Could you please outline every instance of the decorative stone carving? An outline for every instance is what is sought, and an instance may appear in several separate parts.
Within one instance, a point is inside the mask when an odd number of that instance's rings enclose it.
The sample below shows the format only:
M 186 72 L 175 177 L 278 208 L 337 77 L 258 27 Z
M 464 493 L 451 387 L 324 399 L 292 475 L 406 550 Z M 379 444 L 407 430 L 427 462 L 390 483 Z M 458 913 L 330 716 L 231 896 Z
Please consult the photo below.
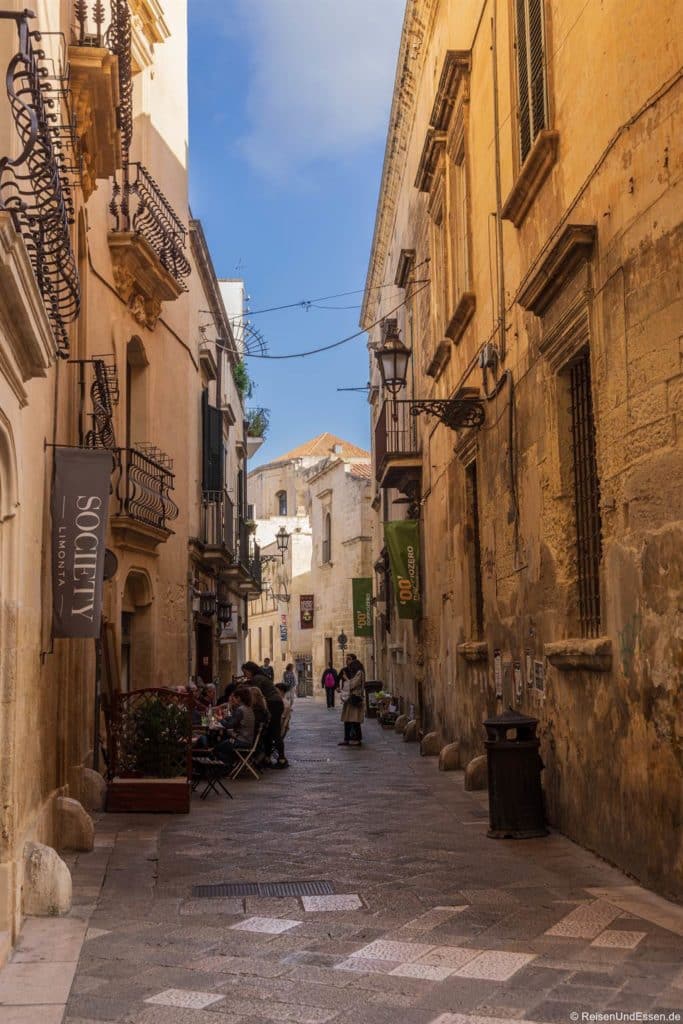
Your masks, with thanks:
M 105 48 L 73 45 L 69 47 L 70 81 L 76 123 L 81 144 L 82 160 L 81 184 L 86 202 L 95 189 L 97 179 L 110 178 L 121 165 L 122 159 L 120 134 L 117 122 L 117 110 L 119 102 L 118 58 Z
M 480 755 L 470 760 L 465 769 L 465 780 L 464 787 L 466 791 L 484 790 L 488 788 L 488 765 L 486 755 Z
M 137 322 L 151 330 L 155 328 L 161 314 L 162 302 L 174 300 L 182 294 L 183 288 L 161 264 L 156 255 L 143 237 L 132 232 L 117 232 L 109 232 L 108 239 L 112 261 L 113 276 L 116 289 Z
M 67 914 L 71 909 L 72 891 L 72 880 L 67 866 L 54 849 L 39 843 L 29 842 L 24 846 L 24 876 L 22 892 L 24 914 L 42 916 Z

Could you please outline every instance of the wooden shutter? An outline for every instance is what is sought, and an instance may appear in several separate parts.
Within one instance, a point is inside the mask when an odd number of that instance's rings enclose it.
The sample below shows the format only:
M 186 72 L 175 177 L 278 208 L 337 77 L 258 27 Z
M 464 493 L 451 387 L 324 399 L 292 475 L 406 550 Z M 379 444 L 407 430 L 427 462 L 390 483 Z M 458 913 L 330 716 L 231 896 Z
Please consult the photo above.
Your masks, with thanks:
M 545 78 L 545 59 L 544 52 L 542 0 L 528 0 L 529 18 L 529 61 L 530 83 L 531 124 L 532 142 L 538 134 L 546 125 Z
M 528 59 L 527 28 L 527 0 L 516 0 L 517 53 L 520 145 L 521 158 L 523 162 L 531 147 L 531 122 L 530 113 Z
M 520 150 L 522 162 L 526 158 L 537 135 L 546 125 L 546 102 L 543 15 L 543 0 L 516 0 L 516 22 L 519 112 Z
M 222 422 L 222 416 L 220 410 L 209 404 L 208 393 L 205 389 L 202 393 L 202 427 L 203 461 L 202 486 L 204 491 L 219 491 L 223 489 L 223 468 L 224 456 Z

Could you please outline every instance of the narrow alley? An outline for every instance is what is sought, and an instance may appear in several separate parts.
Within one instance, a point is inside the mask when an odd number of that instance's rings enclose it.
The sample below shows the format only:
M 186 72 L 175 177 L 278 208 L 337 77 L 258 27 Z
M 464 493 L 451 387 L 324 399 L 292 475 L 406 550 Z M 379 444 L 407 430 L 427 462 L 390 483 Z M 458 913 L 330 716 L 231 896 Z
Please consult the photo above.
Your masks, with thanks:
M 92 1024 L 103 1021 L 143 1024 L 257 1024 L 273 1021 L 324 1024 L 479 1024 L 523 1018 L 539 1022 L 591 1020 L 581 1014 L 616 1011 L 665 1014 L 644 1019 L 679 1020 L 683 996 L 683 911 L 631 883 L 627 877 L 560 835 L 522 842 L 488 840 L 486 794 L 463 792 L 463 773 L 438 773 L 435 760 L 420 757 L 416 746 L 368 721 L 364 748 L 339 748 L 339 714 L 310 699 L 297 702 L 288 748 L 291 767 L 256 782 L 231 782 L 233 800 L 212 795 L 203 803 L 195 795 L 190 816 L 105 815 L 97 823 L 95 851 L 72 858 L 75 904 L 69 919 L 30 919 L 0 982 L 0 1022 L 60 1022 L 66 998 L 66 1024 Z M 328 895 L 272 897 L 268 885 L 328 881 Z M 198 896 L 195 887 L 224 883 L 266 887 L 263 895 Z

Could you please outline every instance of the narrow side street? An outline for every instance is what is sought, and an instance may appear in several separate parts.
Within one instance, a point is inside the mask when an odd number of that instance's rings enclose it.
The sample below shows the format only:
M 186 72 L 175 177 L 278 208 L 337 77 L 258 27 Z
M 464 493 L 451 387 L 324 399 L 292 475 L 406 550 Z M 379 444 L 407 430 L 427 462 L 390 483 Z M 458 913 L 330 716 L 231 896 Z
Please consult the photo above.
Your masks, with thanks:
M 49 1005 L 73 974 L 78 945 L 85 934 L 66 1010 L 67 1024 L 107 1021 L 149 1024 L 256 1024 L 280 1020 L 311 1024 L 477 1024 L 485 1019 L 570 1022 L 573 1013 L 615 1011 L 661 1012 L 674 1021 L 683 1003 L 683 911 L 631 884 L 625 876 L 559 835 L 523 842 L 488 840 L 485 795 L 464 793 L 462 773 L 438 773 L 434 759 L 421 759 L 416 746 L 368 721 L 363 749 L 338 748 L 339 714 L 310 699 L 297 702 L 288 748 L 291 766 L 260 781 L 231 783 L 234 799 L 194 797 L 191 816 L 106 815 L 98 821 L 96 850 L 73 859 L 75 908 L 67 921 L 28 920 L 13 960 L 0 980 L 0 1022 L 59 1021 L 62 1011 Z M 273 883 L 329 880 L 334 896 L 193 897 L 193 886 L 217 883 Z M 41 938 L 54 923 L 62 939 L 48 954 L 40 951 Z

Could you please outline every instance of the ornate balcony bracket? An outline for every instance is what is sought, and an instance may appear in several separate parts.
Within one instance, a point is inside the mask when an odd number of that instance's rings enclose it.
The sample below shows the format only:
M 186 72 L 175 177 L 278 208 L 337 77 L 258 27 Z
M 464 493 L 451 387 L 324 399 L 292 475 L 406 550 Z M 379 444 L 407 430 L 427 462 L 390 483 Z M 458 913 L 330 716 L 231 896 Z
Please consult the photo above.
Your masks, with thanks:
M 485 419 L 484 403 L 476 389 L 462 388 L 452 399 L 411 400 L 410 405 L 411 415 L 417 416 L 423 413 L 429 416 L 434 416 L 453 431 L 467 428 L 479 429 L 483 424 Z
M 118 60 L 107 49 L 72 45 L 69 49 L 70 77 L 76 121 L 81 142 L 82 164 L 81 179 L 84 197 L 86 202 L 97 186 L 97 180 L 112 176 L 122 164 L 121 136 L 119 131 L 117 112 L 119 101 Z
M 176 300 L 184 290 L 159 262 L 151 247 L 143 237 L 131 232 L 109 232 L 108 239 L 113 267 L 114 283 L 119 294 L 138 323 L 152 330 L 156 327 L 161 311 L 162 301 Z

